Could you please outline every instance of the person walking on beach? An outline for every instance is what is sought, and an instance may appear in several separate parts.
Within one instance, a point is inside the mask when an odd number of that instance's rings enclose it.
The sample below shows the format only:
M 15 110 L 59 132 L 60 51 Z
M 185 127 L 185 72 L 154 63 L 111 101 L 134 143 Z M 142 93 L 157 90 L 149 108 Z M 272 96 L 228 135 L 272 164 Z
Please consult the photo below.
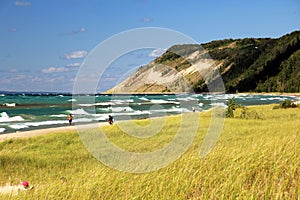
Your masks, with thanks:
M 72 122 L 73 118 L 71 114 L 70 113 L 68 117 L 69 123 L 70 127 L 72 124 Z
M 111 126 L 112 125 L 114 120 L 112 116 L 110 115 L 109 114 L 108 122 Z

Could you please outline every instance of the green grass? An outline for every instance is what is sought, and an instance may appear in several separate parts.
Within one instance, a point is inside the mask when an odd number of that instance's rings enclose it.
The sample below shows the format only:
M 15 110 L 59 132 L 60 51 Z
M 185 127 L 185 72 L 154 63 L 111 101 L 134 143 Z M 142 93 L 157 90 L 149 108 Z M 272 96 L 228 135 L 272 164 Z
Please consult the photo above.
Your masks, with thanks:
M 259 119 L 226 119 L 221 136 L 213 150 L 205 158 L 199 159 L 199 150 L 208 128 L 210 120 L 210 113 L 202 113 L 200 119 L 200 125 L 196 136 L 191 146 L 178 160 L 164 168 L 148 173 L 128 173 L 115 170 L 104 165 L 93 157 L 86 149 L 79 138 L 77 132 L 61 132 L 27 139 L 7 140 L 0 143 L 0 184 L 4 185 L 7 183 L 16 184 L 23 180 L 27 180 L 36 187 L 32 190 L 23 192 L 16 196 L 0 196 L 0 199 L 134 199 L 300 199 L 300 193 L 300 108 L 271 110 L 274 105 L 250 107 L 250 111 L 255 109 L 263 118 Z M 101 128 L 113 143 L 129 151 L 136 152 L 147 152 L 163 147 L 171 141 L 178 130 L 181 118 L 180 116 L 174 116 L 167 119 L 160 133 L 150 138 L 137 138 L 126 135 L 115 125 Z M 142 127 L 146 127 L 150 122 L 146 120 L 134 121 Z M 90 130 L 83 134 L 93 134 L 96 130 Z M 185 127 L 188 135 L 190 126 Z M 62 182 L 61 177 L 65 177 L 66 183 Z M 130 128 L 130 124 L 126 125 Z

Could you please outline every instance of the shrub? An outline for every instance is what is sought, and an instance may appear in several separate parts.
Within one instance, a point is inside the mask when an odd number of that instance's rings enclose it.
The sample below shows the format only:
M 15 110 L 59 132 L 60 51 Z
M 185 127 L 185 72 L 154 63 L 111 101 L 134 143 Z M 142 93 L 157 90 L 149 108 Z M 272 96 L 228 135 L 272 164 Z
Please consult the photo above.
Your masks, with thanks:
M 251 110 L 251 111 L 247 108 L 246 107 L 242 107 L 242 110 L 240 115 L 239 118 L 244 119 L 263 119 L 263 115 L 262 117 L 256 110 Z
M 234 97 L 230 99 L 229 98 L 228 105 L 228 106 L 226 110 L 226 117 L 230 118 L 234 118 L 234 112 L 235 110 L 238 106 L 235 101 Z
M 289 100 L 285 100 L 283 101 L 278 105 L 273 107 L 273 109 L 277 109 L 282 108 L 286 109 L 287 108 L 296 108 L 297 106 L 293 101 Z

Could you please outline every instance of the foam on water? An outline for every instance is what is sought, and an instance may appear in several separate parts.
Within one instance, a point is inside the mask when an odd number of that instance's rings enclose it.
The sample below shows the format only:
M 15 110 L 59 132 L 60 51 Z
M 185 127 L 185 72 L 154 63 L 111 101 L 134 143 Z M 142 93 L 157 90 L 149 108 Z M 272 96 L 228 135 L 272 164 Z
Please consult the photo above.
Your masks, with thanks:
M 145 101 L 149 101 L 150 100 L 145 97 L 142 97 L 138 99 Z
M 23 124 L 12 124 L 7 126 L 11 127 L 9 128 L 20 130 L 18 129 L 29 128 L 27 125 Z
M 177 98 L 177 100 L 182 101 L 193 101 L 198 100 L 192 97 L 184 97 L 182 98 Z
M 9 117 L 7 113 L 6 112 L 2 112 L 1 114 L 0 112 L 0 122 L 13 122 L 20 121 L 24 121 L 24 119 L 20 116 Z
M 16 103 L 4 103 L 3 105 L 7 107 L 15 107 L 16 105 Z
M 189 112 L 191 111 L 185 108 L 175 107 L 173 106 L 172 108 L 168 109 L 151 110 L 151 112 L 160 113 L 164 113 L 173 112 L 180 113 Z
M 46 125 L 54 125 L 63 124 L 67 123 L 67 120 L 49 120 L 49 121 L 33 122 L 28 122 L 23 124 L 27 126 L 27 127 L 32 126 L 36 127 Z
M 158 99 L 149 100 L 152 102 L 150 103 L 157 104 L 181 104 L 178 102 L 173 101 L 169 101 Z
M 112 107 L 112 112 L 129 112 L 134 111 L 131 107 Z
M 56 115 L 50 115 L 50 117 L 59 117 L 57 118 L 62 117 L 67 117 L 67 115 L 65 114 L 58 114 Z
M 75 115 L 89 115 L 89 113 L 87 113 L 84 109 L 80 108 L 81 109 L 71 110 L 67 110 L 68 113 Z
M 113 103 L 107 102 L 101 102 L 99 103 L 92 103 L 82 104 L 78 104 L 78 106 L 86 107 L 99 106 L 108 106 L 112 104 Z
M 0 133 L 5 131 L 5 128 L 0 128 Z

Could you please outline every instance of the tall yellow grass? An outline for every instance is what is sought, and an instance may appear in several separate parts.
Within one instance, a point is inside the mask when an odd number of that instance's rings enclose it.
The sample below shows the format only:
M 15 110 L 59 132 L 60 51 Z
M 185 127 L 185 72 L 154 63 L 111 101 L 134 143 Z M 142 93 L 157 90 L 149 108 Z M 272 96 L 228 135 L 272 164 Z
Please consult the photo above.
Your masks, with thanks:
M 209 113 L 202 113 L 200 119 L 200 127 L 192 145 L 178 160 L 166 167 L 153 172 L 137 174 L 118 171 L 104 165 L 92 156 L 81 142 L 76 132 L 61 132 L 27 139 L 9 140 L 0 143 L 0 184 L 16 184 L 23 180 L 27 180 L 31 184 L 35 186 L 33 190 L 21 192 L 16 196 L 0 196 L 0 199 L 148 199 L 300 199 L 300 108 L 272 110 L 273 105 L 265 106 L 251 107 L 250 111 L 255 109 L 264 119 L 226 119 L 221 136 L 213 150 L 204 158 L 199 159 L 199 150 L 208 128 L 211 118 Z M 166 124 L 160 133 L 150 138 L 145 139 L 129 137 L 120 130 L 116 125 L 104 127 L 103 129 L 111 141 L 122 148 L 132 151 L 141 152 L 151 151 L 160 148 L 172 140 L 180 122 L 180 116 L 174 116 L 166 119 Z M 148 121 L 135 121 L 141 125 L 147 125 Z M 90 130 L 91 134 L 95 130 Z

